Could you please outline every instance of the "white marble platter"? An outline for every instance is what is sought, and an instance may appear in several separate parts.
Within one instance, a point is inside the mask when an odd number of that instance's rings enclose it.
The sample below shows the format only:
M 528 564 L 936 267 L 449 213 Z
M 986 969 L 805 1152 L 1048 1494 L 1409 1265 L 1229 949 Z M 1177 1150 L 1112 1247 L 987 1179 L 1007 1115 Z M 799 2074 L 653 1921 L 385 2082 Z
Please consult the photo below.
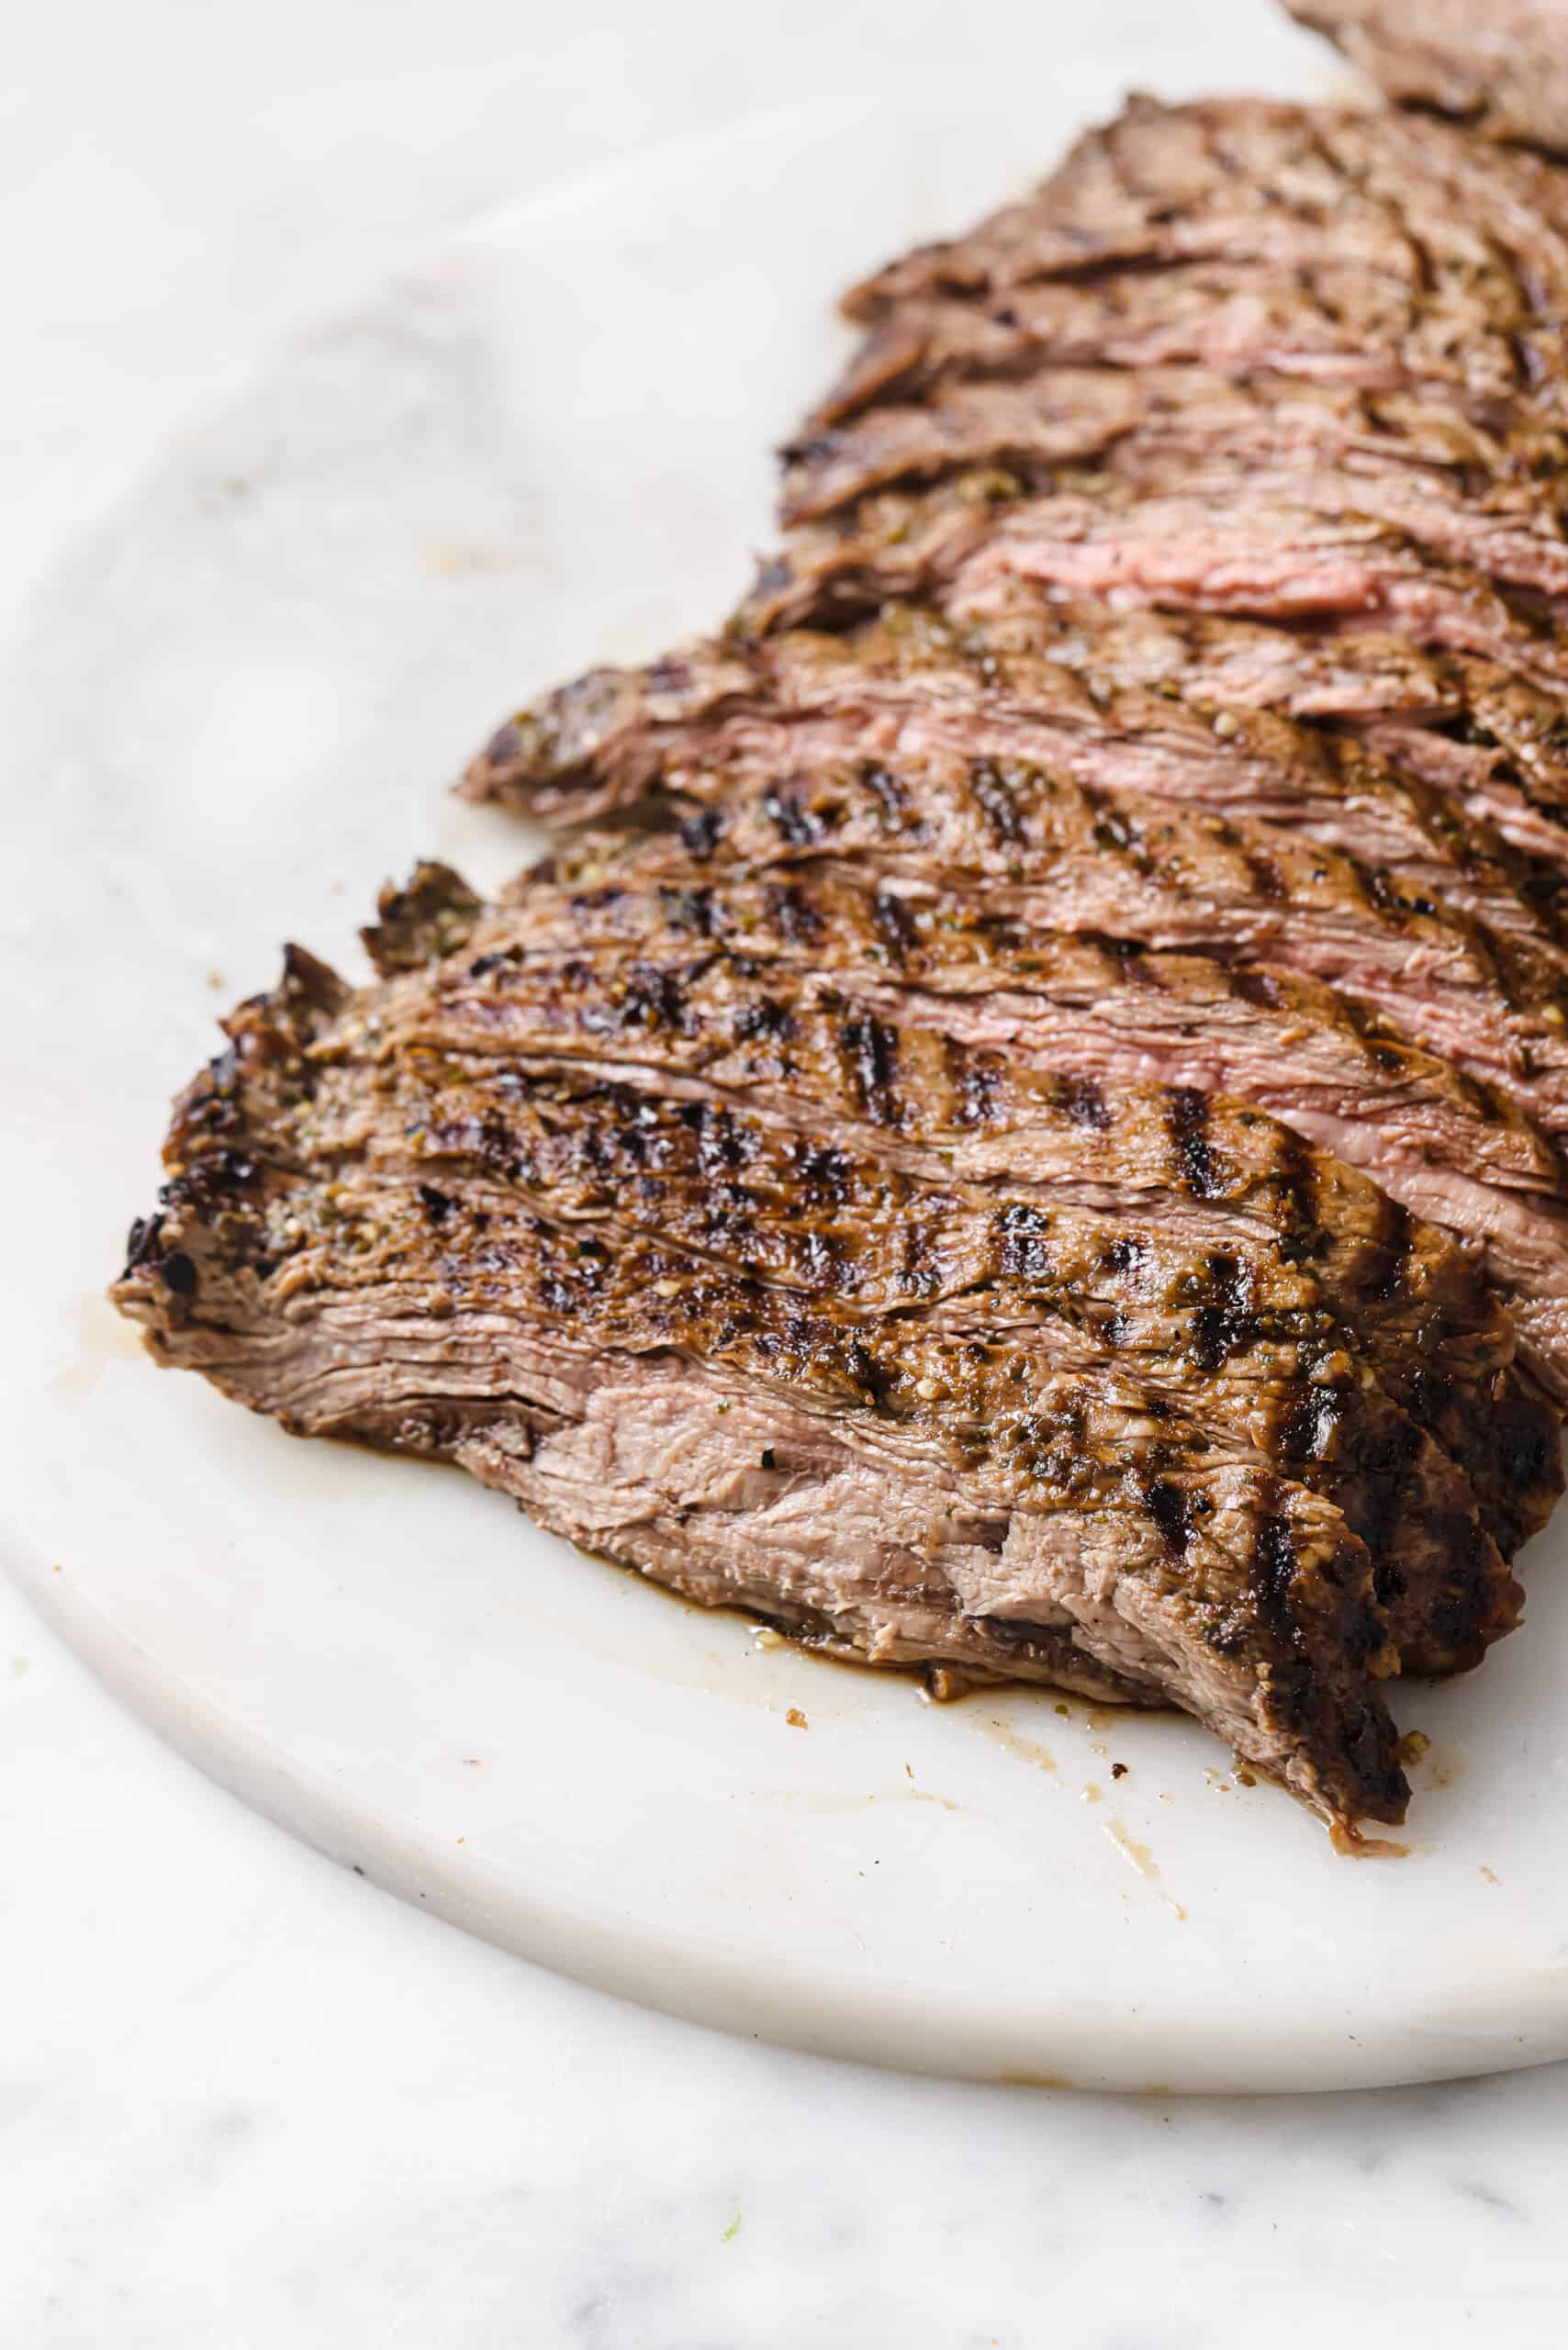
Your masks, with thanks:
M 1112 8 L 1091 50 L 998 95 L 994 116 L 836 98 L 759 118 L 500 213 L 288 343 L 225 410 L 165 450 L 135 498 L 58 570 L 18 665 L 0 942 L 15 1041 L 3 1182 L 13 1341 L 5 1353 L 4 1558 L 102 1674 L 207 1769 L 332 1854 L 457 1923 L 594 1983 L 738 2031 L 905 2067 L 1120 2088 L 1330 2088 L 1514 2066 L 1568 2053 L 1568 1745 L 1562 1724 L 1568 1605 L 1558 1537 L 1527 1557 L 1530 1625 L 1473 1680 L 1400 1697 L 1401 1724 L 1428 1734 L 1406 1860 L 1347 1863 L 1281 1795 L 1242 1785 L 1198 1729 L 1022 1696 L 927 1708 L 909 1684 L 815 1663 L 576 1554 L 456 1475 L 289 1439 L 187 1379 L 156 1375 L 100 1299 L 130 1214 L 151 1205 L 167 1097 L 215 1044 L 215 1012 L 270 979 L 285 935 L 358 969 L 353 934 L 381 880 L 431 850 L 493 883 L 527 845 L 505 821 L 458 810 L 443 786 L 491 720 L 520 697 L 596 659 L 644 656 L 724 610 L 767 534 L 768 453 L 834 361 L 832 289 L 892 249 L 959 222 L 1024 182 L 1133 78 L 1177 94 L 1219 85 L 1305 90 L 1299 38 L 1238 4 L 1195 11 Z

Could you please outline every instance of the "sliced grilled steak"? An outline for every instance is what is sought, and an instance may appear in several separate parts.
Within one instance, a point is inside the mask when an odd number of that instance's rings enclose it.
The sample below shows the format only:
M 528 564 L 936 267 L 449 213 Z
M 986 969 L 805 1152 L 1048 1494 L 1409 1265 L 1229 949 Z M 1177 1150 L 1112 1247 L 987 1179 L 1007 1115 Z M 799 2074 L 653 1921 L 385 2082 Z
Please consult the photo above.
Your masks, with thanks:
M 444 867 L 421 867 L 365 936 L 381 978 L 357 993 L 297 949 L 176 1107 L 164 1190 L 114 1293 L 152 1346 L 300 1433 L 341 1433 L 455 1460 L 554 1527 L 708 1604 L 741 1606 L 844 1655 L 1188 1708 L 1334 1823 L 1401 1816 L 1406 1794 L 1380 1681 L 1472 1665 L 1519 1614 L 1505 1556 L 1543 1519 L 1563 1480 L 1556 1408 L 1568 1395 L 1568 537 L 1555 484 L 1568 465 L 1568 178 L 1424 119 L 1230 101 L 1174 110 L 1137 100 L 1026 202 L 879 274 L 846 303 L 870 338 L 788 458 L 787 540 L 728 632 L 635 675 L 599 671 L 500 730 L 464 787 L 556 820 L 630 809 L 666 826 L 577 838 L 487 908 Z M 1399 46 L 1402 0 L 1299 0 Z
M 1126 610 L 1146 607 L 1390 631 L 1420 646 L 1476 655 L 1553 692 L 1568 687 L 1568 668 L 1554 599 L 1501 593 L 1489 578 L 1357 508 L 1356 489 L 1347 481 L 1341 508 L 1319 511 L 1302 498 L 1233 484 L 1144 495 L 1105 474 L 1092 486 L 1030 498 L 1017 475 L 995 470 L 962 475 L 924 492 L 872 495 L 845 513 L 797 530 L 763 566 L 734 624 L 745 635 L 802 623 L 841 625 L 872 614 L 892 597 L 935 600 L 950 615 L 980 617 L 1014 600 L 1023 583 L 1052 600 L 1100 599 Z
M 1561 176 L 1528 158 L 1484 153 L 1439 124 L 1229 101 L 1176 110 L 1137 100 L 1118 121 L 1086 140 L 1041 191 L 959 241 L 910 256 L 851 297 L 846 308 L 875 323 L 872 345 L 796 451 L 786 502 L 796 516 L 819 518 L 885 484 L 972 470 L 924 498 L 874 498 L 834 526 L 803 530 L 766 570 L 744 622 L 853 618 L 890 594 L 935 593 L 954 610 L 994 610 L 1020 580 L 1047 594 L 1392 629 L 1419 643 L 1495 659 L 1518 677 L 1555 690 L 1565 683 L 1551 606 L 1562 591 L 1564 539 L 1551 481 L 1561 471 L 1568 204 Z M 1084 401 L 1086 449 L 1098 438 L 1094 361 L 1110 378 L 1134 365 L 1146 408 L 1136 431 L 1105 438 L 1099 478 L 1074 482 L 1037 453 L 1041 404 L 1063 440 L 1062 397 Z M 1494 800 L 1531 855 L 1554 854 L 1505 789 Z M 1325 321 L 1353 285 L 1354 336 L 1325 337 Z
M 928 478 L 1005 454 L 1044 469 L 1101 456 L 1122 436 L 1146 424 L 1150 397 L 1137 378 L 1105 367 L 1054 367 L 1020 384 L 961 384 L 933 395 L 921 407 L 879 406 L 854 426 L 823 428 L 781 453 L 787 465 L 782 512 L 787 522 L 816 518 L 869 488 L 910 477 Z
M 863 756 L 890 765 L 955 757 L 1030 762 L 1092 790 L 1129 792 L 1238 822 L 1265 822 L 1389 871 L 1401 892 L 1469 912 L 1495 930 L 1530 937 L 1561 960 L 1562 930 L 1553 884 L 1434 790 L 1363 751 L 1271 715 L 1210 706 L 1196 693 L 1190 710 L 1168 688 L 1179 655 L 1107 640 L 1102 665 L 1087 625 L 1068 630 L 1058 659 L 1050 608 L 1014 599 L 1004 623 L 946 627 L 936 615 L 900 606 L 845 637 L 796 630 L 748 645 L 695 644 L 642 672 L 597 670 L 507 723 L 471 767 L 462 788 L 474 799 L 496 798 L 547 822 L 598 815 L 663 788 L 706 795 L 710 772 L 774 778 Z M 1123 631 L 1221 627 L 1141 614 L 1122 619 Z M 1253 700 L 1274 691 L 1271 672 Z M 1147 686 L 1139 671 L 1164 663 Z
M 1241 966 L 1270 963 L 1334 986 L 1471 1075 L 1507 1090 L 1551 1136 L 1568 1134 L 1568 1019 L 1563 967 L 1422 898 L 1401 894 L 1389 878 L 1315 845 L 1303 847 L 1270 831 L 1063 782 L 1021 762 L 949 758 L 901 767 L 870 760 L 776 778 L 707 772 L 689 780 L 709 812 L 678 834 L 655 834 L 613 878 L 689 880 L 694 843 L 703 866 L 765 867 L 833 861 L 852 864 L 856 878 L 962 901 L 970 912 L 1000 917 L 1020 933 L 1083 930 L 1159 949 L 1199 950 Z
M 425 867 L 407 890 L 387 892 L 367 943 L 383 971 L 419 970 L 443 956 L 442 1015 L 464 1020 L 463 1052 L 472 1058 L 498 1040 L 513 1058 L 562 1058 L 610 1083 L 681 1087 L 699 1113 L 734 1110 L 808 1125 L 828 1149 L 871 1154 L 929 1181 L 978 1182 L 1160 1224 L 1210 1251 L 1232 1247 L 1238 1228 L 1312 1270 L 1333 1311 L 1391 1393 L 1465 1465 L 1494 1518 L 1517 1509 L 1521 1527 L 1540 1524 L 1562 1481 L 1552 1418 L 1506 1374 L 1515 1346 L 1510 1320 L 1454 1243 L 1394 1203 L 1365 1177 L 1253 1109 L 1142 1082 L 1107 1089 L 1077 1077 L 1058 1080 L 924 1028 L 872 1021 L 846 1002 L 842 988 L 775 963 L 720 954 L 684 968 L 678 1022 L 657 1017 L 646 967 L 635 955 L 574 964 L 570 989 L 528 962 L 513 916 L 487 925 L 482 906 L 445 867 Z M 590 840 L 518 880 L 510 895 L 524 912 L 541 887 L 583 888 L 604 878 Z M 666 912 L 704 934 L 709 901 L 700 888 L 663 892 Z
M 1491 829 L 1516 852 L 1512 893 L 1550 908 L 1549 925 L 1563 935 L 1562 888 L 1568 880 L 1568 703 L 1494 665 L 1464 656 L 1437 655 L 1377 632 L 1309 633 L 1248 621 L 1182 613 L 1125 612 L 1096 605 L 1050 605 L 1023 588 L 1014 600 L 984 622 L 948 631 L 934 614 L 900 614 L 896 633 L 935 648 L 940 659 L 956 640 L 970 658 L 996 666 L 1036 653 L 1103 684 L 1152 688 L 1182 697 L 1210 716 L 1253 708 L 1336 723 L 1387 758 L 1394 767 L 1458 802 L 1482 832 Z M 1503 894 L 1480 906 L 1466 894 L 1460 898 L 1503 929 L 1520 926 Z M 860 634 L 862 643 L 888 636 L 887 623 Z
M 1554 1413 L 1529 1395 L 1512 1369 L 1513 1326 L 1452 1243 L 1393 1203 L 1372 1183 L 1254 1111 L 1141 1084 L 1107 1091 L 1076 1079 L 1058 1083 L 919 1030 L 872 1024 L 790 970 L 722 957 L 687 973 L 678 1026 L 646 1017 L 641 964 L 577 969 L 569 990 L 525 966 L 503 924 L 504 945 L 448 968 L 444 1007 L 476 984 L 483 1024 L 463 1030 L 466 1057 L 500 1035 L 512 1058 L 562 1056 L 607 1085 L 680 1087 L 694 1116 L 783 1116 L 821 1141 L 808 1188 L 814 1203 L 843 1152 L 874 1155 L 928 1181 L 977 1183 L 1143 1225 L 1151 1219 L 1207 1255 L 1234 1252 L 1239 1236 L 1310 1268 L 1332 1312 L 1383 1388 L 1466 1469 L 1493 1534 L 1507 1554 L 1547 1516 L 1562 1481 Z M 444 868 L 425 868 L 411 890 L 384 899 L 382 925 L 366 935 L 383 969 L 418 968 L 454 944 L 452 917 L 464 894 Z M 898 1075 L 868 1091 L 868 1053 Z M 519 885 L 524 902 L 538 876 Z
M 1024 588 L 983 623 L 946 623 L 928 610 L 911 613 L 901 629 L 942 649 L 957 640 L 976 657 L 996 659 L 1035 654 L 1119 686 L 1138 685 L 1178 694 L 1201 707 L 1278 710 L 1295 719 L 1363 722 L 1391 715 L 1457 719 L 1465 708 L 1462 679 L 1469 671 L 1500 677 L 1479 664 L 1423 650 L 1398 637 L 1372 631 L 1306 632 L 1249 620 L 1115 608 L 1091 601 L 1047 604 Z
M 328 972 L 295 954 L 278 995 L 244 1005 L 229 1024 L 233 1048 L 180 1103 L 167 1153 L 171 1177 L 158 1217 L 137 1230 L 116 1302 L 144 1325 L 162 1360 L 188 1365 L 297 1432 L 346 1434 L 456 1460 L 554 1526 L 707 1602 L 750 1606 L 879 1662 L 928 1661 L 1186 1707 L 1330 1819 L 1398 1818 L 1407 1794 L 1374 1674 L 1393 1662 L 1365 1553 L 1332 1505 L 1202 1433 L 1129 1379 L 1059 1375 L 1024 1335 L 969 1339 L 767 1286 L 665 1240 L 552 1225 L 515 1192 L 483 1144 L 472 1157 L 448 1137 L 439 1191 L 317 1127 L 321 1072 L 375 1096 L 387 1074 L 386 996 L 440 988 L 416 977 L 352 996 Z
M 1520 1341 L 1531 1369 L 1562 1395 L 1568 1353 L 1568 1222 L 1557 1155 L 1506 1102 L 1441 1061 L 1392 1037 L 1332 990 L 1268 967 L 1235 971 L 1194 954 L 1153 955 L 1093 940 L 1018 931 L 962 906 L 877 890 L 844 875 L 801 874 L 791 879 L 682 890 L 554 891 L 536 883 L 509 954 L 547 957 L 567 976 L 599 946 L 629 959 L 624 998 L 609 1025 L 678 1029 L 687 988 L 707 945 L 852 982 L 857 1002 L 893 1022 L 938 1022 L 957 1039 L 1016 1053 L 1059 1075 L 1114 1082 L 1143 1079 L 1249 1100 L 1368 1173 L 1418 1214 L 1476 1240 L 1513 1298 Z
M 1447 725 L 1382 720 L 1358 727 L 1358 737 L 1372 748 L 1443 792 L 1474 817 L 1490 823 L 1511 846 L 1542 870 L 1568 880 L 1568 800 L 1562 797 L 1563 779 L 1556 756 L 1530 757 L 1545 745 L 1545 734 L 1515 740 L 1469 710 Z M 1560 707 L 1515 680 L 1507 680 L 1510 716 L 1522 717 L 1531 699 L 1554 712 L 1548 723 L 1556 732 Z M 1554 927 L 1562 930 L 1568 893 L 1560 889 L 1551 892 L 1555 904 Z
M 1482 428 L 1429 390 L 1384 394 L 1260 376 L 1235 384 L 1198 369 L 1148 369 L 1136 376 L 1137 400 L 1124 388 L 1114 432 L 1103 428 L 1114 388 L 1130 380 L 1116 371 L 1047 369 L 1019 383 L 937 388 L 920 406 L 881 405 L 812 441 L 786 473 L 782 515 L 787 523 L 818 520 L 868 492 L 905 481 L 931 482 L 966 467 L 1003 465 L 1036 493 L 1053 490 L 1069 458 L 1099 454 L 1101 471 L 1141 494 L 1213 487 L 1254 500 L 1288 500 L 1332 516 L 1350 509 L 1384 520 L 1422 544 L 1507 585 L 1558 597 L 1568 591 L 1568 546 L 1553 487 L 1568 458 L 1564 430 L 1518 399 Z M 1075 444 L 1070 418 L 1076 406 L 1081 420 Z
M 1558 150 L 1568 149 L 1568 6 L 1557 0 L 1285 0 L 1291 13 L 1334 41 L 1392 97 L 1461 118 L 1491 136 Z
M 804 1292 L 954 1343 L 1022 1339 L 1059 1375 L 1111 1371 L 1132 1378 L 1225 1447 L 1327 1494 L 1374 1555 L 1378 1591 L 1407 1668 L 1428 1673 L 1469 1665 L 1515 1618 L 1518 1594 L 1482 1528 L 1467 1480 L 1382 1386 L 1373 1360 L 1338 1325 L 1312 1272 L 1249 1234 L 1227 1236 L 1227 1246 L 1082 1204 L 916 1175 L 840 1143 L 824 1154 L 819 1129 L 782 1131 L 743 1106 L 719 1108 L 556 1069 L 523 1071 L 516 1059 L 431 1051 L 428 988 L 414 1009 L 421 1041 L 406 1059 L 384 1054 L 375 1096 L 367 1099 L 358 1066 L 321 1072 L 309 1115 L 315 1150 L 370 1158 L 379 1175 L 444 1185 L 447 1156 L 485 1161 L 552 1222 L 665 1240 L 745 1281 Z M 382 1015 L 383 1042 L 400 1034 L 395 999 Z
M 1360 273 L 1368 300 L 1406 305 L 1416 375 L 1439 375 L 1456 366 L 1478 397 L 1523 387 L 1545 402 L 1559 398 L 1564 375 L 1564 320 L 1568 316 L 1568 200 L 1560 175 L 1536 159 L 1488 150 L 1449 126 L 1393 113 L 1226 99 L 1173 107 L 1137 96 L 1114 122 L 1087 135 L 1035 196 L 998 212 L 968 236 L 908 254 L 849 294 L 844 308 L 866 322 L 897 321 L 913 302 L 918 320 L 933 300 L 991 310 L 1047 280 L 1095 285 L 1115 265 L 1216 264 L 1303 274 L 1306 303 L 1317 272 Z
M 907 297 L 886 310 L 850 365 L 783 454 L 790 464 L 812 460 L 817 442 L 881 402 L 906 403 L 968 387 L 1034 378 L 1045 368 L 1110 366 L 1142 370 L 1188 364 L 1239 380 L 1268 375 L 1386 394 L 1423 386 L 1428 395 L 1448 394 L 1455 415 L 1490 429 L 1518 414 L 1532 376 L 1521 361 L 1519 287 L 1478 282 L 1474 265 L 1439 291 L 1420 282 L 1414 247 L 1410 272 L 1369 270 L 1355 239 L 1337 252 L 1331 225 L 1322 226 L 1317 251 L 1284 267 L 1259 259 L 1112 264 L 1078 276 L 1004 287 L 991 293 Z
M 891 308 L 784 454 L 787 464 L 810 463 L 817 442 L 881 401 L 910 402 L 962 386 L 1033 378 L 1044 368 L 1100 365 L 1141 369 L 1189 364 L 1245 379 L 1259 372 L 1391 391 L 1414 382 L 1451 383 L 1469 407 L 1517 397 L 1518 365 L 1513 352 L 1477 382 L 1471 338 L 1454 352 L 1449 326 L 1436 337 L 1416 287 L 1328 256 L 1290 270 L 1255 263 L 1174 263 L 1159 269 L 1111 267 L 1079 279 L 1029 285 L 984 297 L 909 297 Z
M 1433 1360 L 1414 1363 L 1408 1344 L 1370 1345 L 1336 1321 L 1329 1293 L 1294 1246 L 1225 1224 L 1220 1239 L 1159 1215 L 1048 1192 L 1045 1201 L 992 1183 L 981 1189 L 945 1166 L 914 1174 L 836 1135 L 824 1149 L 819 1103 L 808 1137 L 776 1136 L 750 1103 L 693 1102 L 556 1072 L 520 1080 L 520 1051 L 537 1047 L 554 1007 L 551 985 L 531 999 L 507 984 L 508 1058 L 432 1052 L 427 987 L 414 996 L 419 1033 L 409 1084 L 387 1090 L 373 1105 L 391 1162 L 408 1174 L 411 1134 L 422 1165 L 454 1140 L 461 1152 L 505 1149 L 507 1175 L 552 1216 L 605 1214 L 705 1251 L 735 1271 L 975 1333 L 1028 1326 L 1061 1370 L 1126 1369 L 1194 1420 L 1233 1442 L 1239 1432 L 1286 1473 L 1323 1487 L 1382 1561 L 1396 1639 L 1414 1669 L 1434 1671 L 1475 1659 L 1484 1639 L 1511 1620 L 1510 1585 L 1490 1544 L 1478 1539 L 1469 1487 L 1390 1404 L 1423 1394 Z M 312 1131 L 319 1147 L 365 1147 L 365 1104 L 351 1085 L 344 1124 L 330 1070 L 316 1093 Z M 577 1021 L 599 1042 L 625 1001 L 618 985 L 585 999 L 580 974 L 569 991 Z M 475 988 L 466 958 L 456 959 L 440 991 L 463 1035 Z M 397 1001 L 384 1013 L 384 1033 L 401 1038 Z

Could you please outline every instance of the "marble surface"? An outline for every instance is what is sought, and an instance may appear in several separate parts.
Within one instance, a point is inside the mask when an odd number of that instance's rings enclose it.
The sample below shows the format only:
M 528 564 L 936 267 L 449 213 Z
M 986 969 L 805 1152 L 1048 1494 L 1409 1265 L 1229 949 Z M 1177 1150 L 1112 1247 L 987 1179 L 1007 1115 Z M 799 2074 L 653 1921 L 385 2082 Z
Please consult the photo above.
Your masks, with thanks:
M 8 2189 L 0 2294 L 10 2344 L 508 2344 L 748 2350 L 801 2343 L 1028 2345 L 1049 2339 L 1111 2350 L 1317 2341 L 1327 2323 L 1429 2343 L 1547 2344 L 1562 2338 L 1562 2071 L 1356 2098 L 1188 2103 L 942 2086 L 745 2045 L 570 1987 L 420 1917 L 291 1841 L 207 1784 L 127 1717 L 0 1583 L 0 1883 L 7 1997 L 0 2011 L 0 2161 Z M 935 8 L 756 8 L 745 22 L 677 4 L 639 30 L 631 11 L 579 7 L 567 28 L 517 7 L 276 6 L 261 18 L 152 0 L 133 14 L 66 5 L 29 25 L 0 155 L 0 251 L 15 335 L 0 386 L 1 599 L 28 599 L 54 547 L 109 510 L 169 431 L 242 375 L 283 320 L 330 305 L 460 218 L 569 170 L 613 169 L 629 150 L 762 104 L 878 87 L 944 18 Z M 955 100 L 981 105 L 998 55 L 1018 56 L 1009 10 L 955 62 Z M 1130 47 L 1166 29 L 1171 11 L 1126 9 Z

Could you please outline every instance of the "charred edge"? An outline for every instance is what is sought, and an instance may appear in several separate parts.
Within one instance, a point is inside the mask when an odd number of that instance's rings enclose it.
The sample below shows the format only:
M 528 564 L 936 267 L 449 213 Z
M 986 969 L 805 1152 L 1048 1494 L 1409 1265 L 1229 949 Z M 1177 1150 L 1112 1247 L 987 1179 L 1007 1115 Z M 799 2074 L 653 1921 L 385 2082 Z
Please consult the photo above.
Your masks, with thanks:
M 377 902 L 378 922 L 363 929 L 360 935 L 379 973 L 418 968 L 465 945 L 484 910 L 482 901 L 452 867 L 428 860 L 417 866 L 405 887 L 383 889 Z

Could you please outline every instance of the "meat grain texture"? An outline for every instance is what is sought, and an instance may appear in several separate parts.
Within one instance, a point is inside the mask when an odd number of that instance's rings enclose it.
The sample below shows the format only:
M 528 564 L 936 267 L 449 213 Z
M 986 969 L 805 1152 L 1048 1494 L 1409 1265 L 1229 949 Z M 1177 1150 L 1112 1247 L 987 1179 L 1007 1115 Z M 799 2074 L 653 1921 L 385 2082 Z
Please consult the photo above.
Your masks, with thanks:
M 1390 95 L 1459 118 L 1495 137 L 1568 152 L 1568 8 L 1563 0 L 1286 0 L 1292 13 L 1310 27 L 1327 35 Z
M 582 1546 L 840 1656 L 927 1671 L 940 1691 L 1012 1681 L 1189 1712 L 1334 1825 L 1404 1816 L 1393 1678 L 1468 1669 L 1520 1620 L 1512 1558 L 1557 1500 L 1568 1370 L 1568 178 L 1548 161 L 1420 112 L 1136 99 L 1029 196 L 958 240 L 895 260 L 846 298 L 865 343 L 784 453 L 783 539 L 725 631 L 634 671 L 596 670 L 502 724 L 462 788 L 562 828 L 560 847 L 488 906 L 442 867 L 421 867 L 364 934 L 378 976 L 354 989 L 297 948 L 177 1105 L 162 1196 L 114 1292 L 153 1349 L 292 1428 L 452 1459 Z M 1552 138 L 1553 86 L 1518 70 L 1549 8 L 1497 10 L 1498 56 L 1454 69 L 1442 15 L 1305 0 L 1394 88 L 1518 140 Z

